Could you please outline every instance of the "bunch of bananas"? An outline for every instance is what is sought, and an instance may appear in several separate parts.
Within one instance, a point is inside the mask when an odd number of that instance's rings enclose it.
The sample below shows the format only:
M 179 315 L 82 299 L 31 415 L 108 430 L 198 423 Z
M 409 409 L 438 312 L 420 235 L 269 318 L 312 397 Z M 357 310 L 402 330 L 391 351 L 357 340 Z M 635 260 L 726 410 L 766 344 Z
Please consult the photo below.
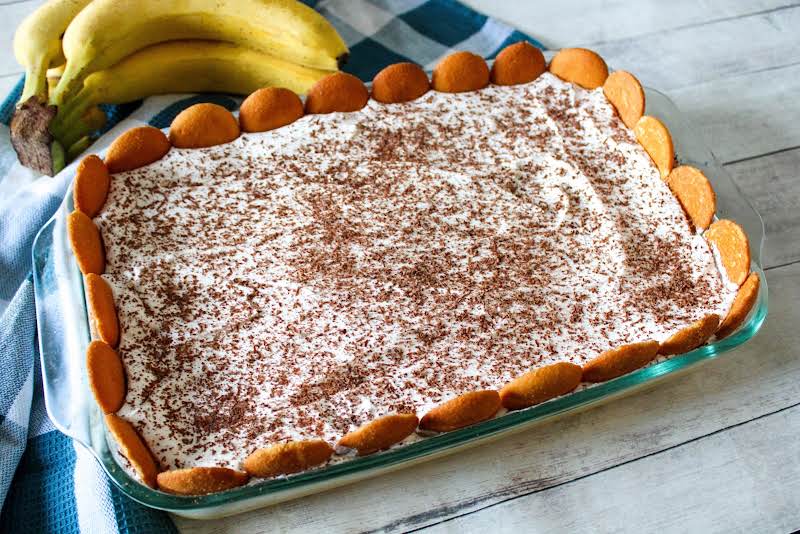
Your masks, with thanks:
M 347 57 L 347 46 L 330 23 L 314 10 L 295 0 L 48 0 L 19 26 L 14 38 L 14 53 L 26 70 L 25 86 L 12 123 L 12 141 L 22 164 L 46 174 L 56 173 L 71 156 L 88 146 L 90 133 L 102 126 L 104 116 L 96 105 L 126 103 L 156 94 L 191 92 L 220 92 L 246 95 L 264 86 L 282 86 L 303 95 L 316 80 L 338 69 Z

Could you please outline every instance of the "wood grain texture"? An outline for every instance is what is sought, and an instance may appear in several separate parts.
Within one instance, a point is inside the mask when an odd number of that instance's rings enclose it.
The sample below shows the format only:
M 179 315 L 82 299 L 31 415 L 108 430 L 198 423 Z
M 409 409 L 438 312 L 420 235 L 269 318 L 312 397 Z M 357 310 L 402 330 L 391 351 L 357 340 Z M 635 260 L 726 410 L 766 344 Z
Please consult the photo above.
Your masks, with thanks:
M 720 161 L 727 162 L 755 157 L 776 151 L 800 146 L 800 110 L 795 95 L 800 94 L 800 63 L 787 66 L 736 75 L 669 91 L 668 92 L 680 110 L 685 113 L 700 130 L 706 142 Z M 795 54 L 796 60 L 800 61 L 800 55 Z M 800 48 L 800 38 L 795 47 Z
M 732 19 L 725 19 L 698 27 L 692 26 L 588 45 L 602 55 L 612 67 L 627 70 L 636 76 L 645 85 L 669 92 L 673 90 L 721 78 L 788 66 L 798 62 L 797 49 L 798 39 L 794 30 L 800 23 L 800 6 L 794 6 Z
M 764 532 L 787 533 L 800 528 L 800 427 L 800 405 L 763 417 L 750 423 L 707 436 L 682 446 L 636 460 L 620 467 L 505 503 L 484 511 L 439 524 L 425 532 L 434 533 L 493 532 L 629 532 L 634 524 L 637 532 L 681 533 L 700 532 L 707 534 L 738 532 Z
M 742 0 L 734 2 L 723 0 L 712 0 L 701 2 L 690 0 L 677 0 L 672 2 L 640 1 L 635 3 L 614 1 L 561 0 L 557 2 L 543 2 L 475 0 L 461 0 L 466 4 L 491 15 L 534 36 L 551 49 L 563 46 L 580 46 L 650 34 L 672 29 L 703 26 L 713 21 L 727 20 L 778 9 L 793 3 L 791 0 Z
M 796 347 L 800 345 L 800 334 L 795 327 L 800 321 L 800 309 L 794 304 L 800 291 L 800 263 L 769 271 L 771 316 L 755 340 L 709 364 L 644 391 L 583 413 L 561 419 L 503 439 L 495 443 L 354 485 L 254 512 L 209 523 L 175 518 L 181 532 L 199 533 L 245 531 L 260 532 L 285 531 L 408 531 L 471 512 L 466 521 L 478 521 L 479 514 L 489 513 L 498 503 L 551 488 L 582 478 L 592 482 L 592 474 L 616 469 L 637 459 L 666 450 L 690 446 L 691 441 L 742 423 L 748 428 L 747 421 L 796 404 L 800 398 L 800 362 Z M 650 498 L 669 500 L 675 511 L 691 506 L 696 492 L 675 492 L 684 481 L 679 475 L 663 475 L 658 484 L 648 485 Z M 695 470 L 695 477 L 714 476 L 690 454 L 684 454 L 682 470 Z M 618 521 L 612 505 L 605 514 L 593 516 L 598 532 Z M 559 526 L 568 529 L 582 519 L 580 509 L 564 509 Z M 718 489 L 703 491 L 710 500 L 717 491 L 716 507 L 724 505 L 724 479 Z M 741 447 L 740 456 L 754 459 L 763 454 L 760 450 Z M 800 476 L 800 466 L 787 464 L 783 477 Z M 636 491 L 627 494 L 628 499 L 643 505 Z M 602 480 L 593 487 L 596 492 L 604 493 Z M 751 521 L 761 513 L 751 508 Z M 769 495 L 753 494 L 753 498 L 769 499 Z M 717 482 L 712 479 L 703 483 L 713 488 Z M 347 503 L 347 514 L 341 513 L 342 503 Z M 714 456 L 713 444 L 705 454 Z M 667 527 L 669 518 L 661 516 Z
M 726 168 L 740 189 L 761 215 L 764 222 L 767 238 L 763 259 L 765 266 L 769 267 L 786 264 L 800 260 L 800 148 L 728 165 Z

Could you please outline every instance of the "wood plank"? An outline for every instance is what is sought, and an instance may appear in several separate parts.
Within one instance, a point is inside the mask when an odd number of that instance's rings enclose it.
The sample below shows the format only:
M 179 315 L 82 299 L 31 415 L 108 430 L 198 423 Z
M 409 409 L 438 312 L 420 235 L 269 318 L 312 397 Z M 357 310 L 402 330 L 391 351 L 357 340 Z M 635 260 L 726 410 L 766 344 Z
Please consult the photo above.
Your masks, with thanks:
M 724 162 L 751 157 L 777 150 L 800 146 L 800 107 L 797 103 L 796 95 L 800 94 L 800 63 L 788 66 L 721 78 L 688 87 L 666 91 L 676 104 L 702 132 L 705 140 L 717 157 Z M 800 51 L 800 36 L 794 47 Z M 795 61 L 800 59 L 795 53 Z
M 707 82 L 712 80 L 796 64 L 798 60 L 797 54 L 800 38 L 795 30 L 800 24 L 800 7 L 790 7 L 744 17 L 723 20 L 698 27 L 692 26 L 629 38 L 610 41 L 590 46 L 603 56 L 615 68 L 630 70 L 645 84 L 667 92 L 680 88 Z
M 707 534 L 736 532 L 787 533 L 800 528 L 800 435 L 800 405 L 661 453 L 656 454 L 590 477 L 503 503 L 426 529 L 425 533 L 496 532 L 595 532 L 656 532 L 663 533 L 702 532 Z
M 782 265 L 800 260 L 800 148 L 744 161 L 726 166 L 732 177 L 742 192 L 761 215 L 764 221 L 767 238 L 762 262 L 767 266 Z
M 668 448 L 796 403 L 800 395 L 800 362 L 796 347 L 800 345 L 800 307 L 795 306 L 800 290 L 800 263 L 769 271 L 771 313 L 761 333 L 749 343 L 702 368 L 616 402 L 550 423 L 488 445 L 372 480 L 262 510 L 212 522 L 200 522 L 175 518 L 181 532 L 203 533 L 240 529 L 257 531 L 343 531 L 384 529 L 407 530 L 428 525 L 520 495 L 549 488 Z M 347 514 L 341 513 L 346 502 Z M 563 520 L 574 520 L 566 514 Z
M 17 63 L 13 53 L 13 39 L 15 30 L 21 21 L 39 5 L 44 1 L 42 0 L 29 0 L 22 2 L 14 3 L 0 6 L 0 50 L 4 51 L 0 55 L 0 76 L 5 75 L 13 74 L 21 72 L 21 66 Z
M 488 13 L 538 39 L 548 47 L 556 48 L 621 39 L 682 27 L 700 25 L 714 20 L 735 18 L 761 12 L 773 10 L 794 3 L 789 0 L 753 0 L 733 2 L 718 0 L 699 2 L 691 0 L 678 0 L 670 2 L 626 2 L 610 1 L 588 2 L 581 0 L 561 0 L 557 2 L 498 2 L 494 0 L 467 0 L 463 2 L 481 12 Z

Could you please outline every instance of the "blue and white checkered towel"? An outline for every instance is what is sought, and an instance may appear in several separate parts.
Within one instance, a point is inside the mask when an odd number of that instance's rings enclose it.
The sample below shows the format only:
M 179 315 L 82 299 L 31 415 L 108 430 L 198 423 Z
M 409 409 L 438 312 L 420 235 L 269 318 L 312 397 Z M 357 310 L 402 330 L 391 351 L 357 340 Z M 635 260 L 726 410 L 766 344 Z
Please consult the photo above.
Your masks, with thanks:
M 74 164 L 52 178 L 38 176 L 18 164 L 10 144 L 8 128 L 0 127 L 0 371 L 0 532 L 172 532 L 176 530 L 167 515 L 132 502 L 110 483 L 91 454 L 54 429 L 47 417 L 42 395 L 31 267 L 31 245 L 38 229 L 51 217 L 62 200 L 74 172 Z M 453 49 L 468 50 L 490 58 L 509 43 L 530 38 L 497 21 L 477 13 L 452 0 L 326 0 L 310 3 L 332 22 L 350 47 L 351 55 L 346 70 L 368 81 L 385 65 L 402 61 L 412 61 L 429 68 Z M 239 100 L 216 94 L 191 97 L 152 97 L 143 104 L 108 107 L 109 127 L 115 130 L 99 140 L 90 150 L 99 151 L 119 132 L 136 124 L 147 123 L 163 129 L 181 109 L 200 101 L 213 101 L 234 110 Z M 0 107 L 0 121 L 7 126 L 22 87 L 22 81 Z

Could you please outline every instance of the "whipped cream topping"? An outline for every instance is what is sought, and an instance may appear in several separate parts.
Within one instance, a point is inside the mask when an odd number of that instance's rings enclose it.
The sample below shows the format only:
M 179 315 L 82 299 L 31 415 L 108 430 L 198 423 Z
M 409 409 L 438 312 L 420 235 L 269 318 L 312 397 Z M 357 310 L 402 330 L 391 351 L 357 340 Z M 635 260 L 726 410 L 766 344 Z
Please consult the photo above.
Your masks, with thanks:
M 528 370 L 559 361 L 582 363 L 620 344 L 668 337 L 711 312 L 725 316 L 736 291 L 725 284 L 706 241 L 695 232 L 650 159 L 616 115 L 600 89 L 589 92 L 546 73 L 530 84 L 458 94 L 430 92 L 412 103 L 387 105 L 372 101 L 360 112 L 308 116 L 272 132 L 243 135 L 230 144 L 204 149 L 172 149 L 162 160 L 143 168 L 115 175 L 105 207 L 97 219 L 108 252 L 105 278 L 113 287 L 122 329 L 120 352 L 127 372 L 128 394 L 120 415 L 135 424 L 165 469 L 212 464 L 236 468 L 253 449 L 284 440 L 322 438 L 332 443 L 348 431 L 379 416 L 396 412 L 423 413 L 443 401 L 474 389 L 496 389 Z

